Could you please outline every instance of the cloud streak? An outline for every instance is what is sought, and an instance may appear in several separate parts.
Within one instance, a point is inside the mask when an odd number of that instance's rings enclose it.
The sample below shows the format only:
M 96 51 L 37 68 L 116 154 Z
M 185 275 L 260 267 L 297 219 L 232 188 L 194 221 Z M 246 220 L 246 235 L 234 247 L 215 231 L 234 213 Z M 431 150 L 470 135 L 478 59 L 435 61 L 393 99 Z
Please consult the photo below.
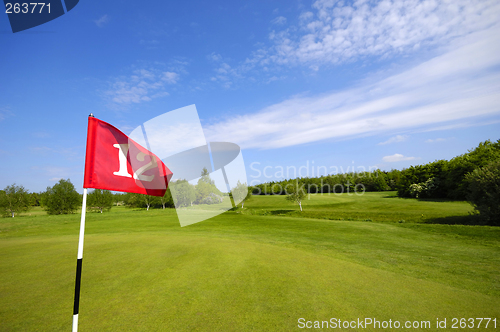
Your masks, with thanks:
M 435 139 L 428 139 L 424 142 L 428 143 L 432 143 L 443 142 L 449 139 L 443 138 L 437 138 Z
M 298 34 L 294 28 L 271 32 L 270 38 L 275 45 L 267 50 L 267 54 L 261 61 L 271 61 L 281 64 L 318 64 L 331 63 L 336 64 L 369 56 L 389 57 L 393 55 L 411 53 L 418 49 L 427 45 L 441 45 L 457 37 L 487 28 L 497 22 L 500 15 L 500 3 L 495 0 L 486 1 L 482 0 L 426 1 L 412 0 L 356 1 L 350 5 L 340 1 L 318 0 L 312 4 L 312 11 L 303 12 L 299 18 Z
M 112 103 L 119 105 L 126 105 L 137 104 L 150 101 L 156 98 L 158 98 L 170 95 L 166 90 L 166 85 L 170 85 L 178 83 L 180 77 L 179 73 L 168 71 L 163 72 L 156 70 L 139 69 L 134 71 L 132 75 L 128 77 L 123 76 L 117 79 L 111 84 L 111 88 L 104 94 L 109 97 Z
M 393 162 L 406 161 L 418 159 L 414 157 L 405 157 L 404 155 L 396 153 L 396 154 L 388 156 L 385 156 L 381 159 L 385 162 Z
M 410 137 L 407 135 L 397 135 L 393 137 L 392 137 L 386 141 L 380 143 L 377 145 L 384 145 L 393 143 L 402 142 L 408 139 Z
M 310 73 L 318 72 L 322 67 L 334 66 L 359 61 L 368 62 L 414 54 L 422 49 L 439 48 L 457 39 L 488 28 L 496 24 L 500 15 L 500 2 L 493 0 L 462 0 L 446 1 L 424 0 L 359 0 L 350 2 L 327 0 L 316 0 L 309 10 L 300 13 L 295 25 L 288 25 L 286 17 L 278 16 L 271 21 L 267 45 L 254 50 L 244 61 L 233 63 L 227 60 L 220 64 L 221 57 L 215 53 L 217 61 L 215 75 L 211 77 L 211 81 L 220 83 L 226 88 L 233 88 L 242 80 L 250 77 L 266 83 L 280 71 L 295 68 L 308 68 Z
M 100 28 L 107 24 L 109 21 L 110 20 L 107 14 L 104 15 L 99 18 L 100 19 L 94 20 L 94 23 Z
M 447 125 L 458 122 L 470 122 L 474 119 L 483 119 L 500 115 L 500 44 L 497 39 L 500 32 L 498 25 L 488 29 L 457 40 L 449 47 L 447 52 L 408 70 L 374 82 L 365 81 L 358 86 L 347 90 L 309 97 L 294 97 L 251 114 L 234 117 L 206 127 L 206 134 L 210 141 L 235 141 L 243 147 L 265 149 L 287 147 L 327 139 L 353 137 L 363 135 L 372 135 L 419 128 L 428 128 L 433 125 Z
M 279 25 L 284 25 L 287 21 L 287 19 L 286 18 L 282 16 L 279 16 L 277 17 L 271 21 L 272 24 Z

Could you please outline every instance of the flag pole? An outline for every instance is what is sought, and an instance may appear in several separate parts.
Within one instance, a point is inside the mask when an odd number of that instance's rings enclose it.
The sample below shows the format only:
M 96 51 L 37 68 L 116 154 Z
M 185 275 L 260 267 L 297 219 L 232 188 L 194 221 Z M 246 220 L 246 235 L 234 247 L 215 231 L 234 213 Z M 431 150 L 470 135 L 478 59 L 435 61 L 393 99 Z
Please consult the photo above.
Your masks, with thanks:
M 72 332 L 77 332 L 78 328 L 79 299 L 80 299 L 81 274 L 82 270 L 83 246 L 84 242 L 85 222 L 86 212 L 87 188 L 84 188 L 83 195 L 81 217 L 80 227 L 78 248 L 77 257 L 77 262 L 75 284 L 74 306 L 73 313 L 73 319 Z M 94 117 L 93 113 L 90 113 L 89 117 Z
M 87 188 L 84 188 L 83 195 L 81 218 L 78 249 L 77 258 L 76 278 L 75 283 L 74 310 L 73 308 L 73 326 L 72 331 L 77 332 L 78 328 L 78 320 L 79 304 L 80 292 L 81 278 L 82 266 L 83 250 L 84 238 L 85 224 L 86 208 L 87 192 Z

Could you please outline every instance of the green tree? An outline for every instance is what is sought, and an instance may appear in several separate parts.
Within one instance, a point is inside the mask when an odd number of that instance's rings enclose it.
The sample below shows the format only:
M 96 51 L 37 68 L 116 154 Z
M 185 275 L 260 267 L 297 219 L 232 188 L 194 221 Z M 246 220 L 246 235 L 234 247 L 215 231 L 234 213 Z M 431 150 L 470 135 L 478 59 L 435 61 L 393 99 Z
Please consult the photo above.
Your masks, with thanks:
M 471 150 L 464 154 L 456 157 L 450 160 L 445 183 L 447 187 L 447 197 L 455 199 L 466 199 L 468 192 L 468 185 L 465 180 L 465 176 L 476 169 L 487 165 L 491 162 L 500 159 L 500 139 L 495 142 L 488 140 L 480 143 L 475 149 Z
M 468 190 L 467 199 L 473 206 L 483 220 L 492 225 L 500 225 L 500 159 L 484 167 L 476 169 L 472 172 L 466 175 L 465 181 L 468 186 Z
M 206 183 L 211 185 L 215 185 L 215 182 L 211 179 L 208 171 L 207 168 L 204 167 L 201 173 L 201 177 L 199 181 L 202 181 Z
M 121 196 L 121 200 L 125 206 L 131 207 L 135 207 L 135 200 L 136 202 L 135 195 L 137 194 L 129 193 L 125 193 Z
M 242 209 L 244 204 L 244 203 L 252 198 L 252 189 L 251 187 L 247 187 L 247 192 L 245 197 L 242 202 Z
M 115 193 L 113 196 L 113 201 L 114 205 L 121 205 L 125 204 L 127 194 L 125 193 Z
M 170 208 L 174 207 L 174 204 L 171 192 L 170 193 L 170 189 L 167 189 L 164 195 L 165 196 L 159 197 L 159 199 L 164 210 L 166 207 L 170 207 Z
M 409 186 L 409 190 L 411 197 L 418 198 L 430 198 L 435 197 L 434 192 L 439 189 L 439 179 L 436 177 L 432 177 L 427 180 L 427 181 L 416 184 L 412 184 Z
M 154 205 L 157 200 L 157 198 L 158 197 L 149 195 L 134 193 L 128 193 L 124 196 L 123 200 L 126 205 L 130 207 L 142 208 L 146 208 L 146 210 L 148 210 Z
M 178 180 L 170 183 L 169 187 L 172 195 L 175 199 L 175 207 L 183 207 L 192 205 L 196 198 L 194 186 L 191 185 L 188 181 L 184 180 Z
M 287 196 L 286 195 L 286 200 L 293 202 L 294 204 L 298 204 L 300 208 L 300 211 L 302 211 L 302 207 L 301 204 L 302 200 L 306 197 L 306 194 L 302 187 L 299 187 L 299 185 L 298 180 L 295 185 L 291 184 L 286 187 L 285 189 Z
M 80 194 L 76 191 L 73 184 L 68 180 L 62 179 L 52 187 L 47 187 L 46 192 L 42 195 L 42 199 L 43 205 L 46 210 L 48 214 L 65 214 L 74 213 L 82 203 Z
M 31 206 L 40 206 L 41 194 L 42 193 L 38 193 L 34 192 L 30 194 L 30 202 Z
M 247 186 L 246 183 L 242 183 L 238 180 L 237 184 L 231 191 L 232 196 L 236 204 L 236 201 L 241 202 L 243 209 L 244 203 L 245 201 L 249 199 L 252 195 L 252 189 Z
M 197 184 L 195 188 L 196 200 L 194 201 L 198 204 L 216 204 L 222 202 L 223 198 L 222 194 L 215 186 L 204 181 L 200 179 Z
M 141 194 L 136 194 L 138 199 L 139 205 L 139 206 L 144 207 L 146 207 L 146 210 L 149 211 L 149 210 L 152 204 L 153 205 L 156 198 L 157 197 L 149 195 Z
M 94 210 L 99 210 L 102 214 L 103 210 L 108 211 L 112 208 L 114 198 L 112 193 L 108 190 L 95 189 L 88 195 L 87 200 L 87 208 Z
M 435 185 L 431 191 L 427 190 L 426 197 L 439 198 L 446 198 L 465 200 L 468 194 L 468 185 L 465 180 L 466 174 L 473 172 L 475 169 L 486 166 L 490 162 L 500 159 L 500 140 L 493 142 L 488 140 L 480 143 L 475 149 L 470 150 L 466 153 L 453 158 L 449 161 L 443 160 L 439 160 L 423 165 L 413 166 L 403 170 L 397 184 L 398 195 L 401 197 L 414 197 L 419 190 L 424 189 L 423 185 L 432 177 Z
M 195 188 L 195 193 L 196 197 L 195 202 L 198 204 L 216 204 L 222 202 L 223 198 L 222 194 L 215 185 L 215 183 L 210 177 L 208 170 L 204 167 L 201 173 L 201 177 L 198 182 Z
M 17 186 L 14 184 L 6 187 L 0 192 L 0 208 L 5 215 L 10 215 L 14 217 L 16 213 L 27 211 L 31 206 L 31 198 L 29 193 L 25 190 L 23 186 Z

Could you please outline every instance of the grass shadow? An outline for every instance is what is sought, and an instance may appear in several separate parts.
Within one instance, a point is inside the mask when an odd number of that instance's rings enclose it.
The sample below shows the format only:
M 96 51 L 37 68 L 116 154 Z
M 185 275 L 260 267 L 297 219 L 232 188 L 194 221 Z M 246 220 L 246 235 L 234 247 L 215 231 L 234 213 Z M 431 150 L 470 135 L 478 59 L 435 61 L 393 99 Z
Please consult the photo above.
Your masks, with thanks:
M 271 215 L 281 215 L 285 214 L 296 211 L 294 210 L 271 210 L 273 211 L 269 211 Z
M 464 202 L 464 200 L 459 200 L 447 198 L 422 198 L 404 197 L 400 197 L 396 195 L 387 195 L 382 197 L 383 198 L 397 198 L 407 200 L 425 201 L 432 202 Z
M 464 202 L 464 200 L 460 200 L 445 198 L 420 198 L 417 200 L 421 201 L 438 202 Z
M 467 215 L 463 216 L 452 216 L 437 218 L 428 219 L 423 223 L 430 224 L 436 224 L 459 225 L 487 225 L 487 223 L 486 222 L 475 215 Z

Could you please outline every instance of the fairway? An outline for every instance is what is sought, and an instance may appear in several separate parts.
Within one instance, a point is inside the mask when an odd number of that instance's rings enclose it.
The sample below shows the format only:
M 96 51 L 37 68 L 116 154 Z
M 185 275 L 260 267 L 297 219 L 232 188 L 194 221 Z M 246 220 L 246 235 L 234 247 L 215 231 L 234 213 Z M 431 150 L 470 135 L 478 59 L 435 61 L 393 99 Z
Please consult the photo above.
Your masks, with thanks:
M 351 320 L 373 318 L 382 321 L 430 321 L 432 330 L 436 330 L 436 319 L 446 320 L 450 331 L 453 318 L 496 318 L 500 327 L 500 228 L 454 224 L 466 220 L 471 207 L 469 203 L 399 199 L 392 193 L 382 192 L 362 195 L 312 195 L 303 202 L 303 212 L 280 196 L 255 196 L 244 207 L 187 227 L 180 228 L 174 209 L 144 211 L 115 207 L 108 214 L 88 213 L 87 218 L 80 309 L 80 331 L 276 331 L 309 330 L 298 328 L 298 318 L 308 321 Z M 33 210 L 30 215 L 0 220 L 0 331 L 68 331 L 71 327 L 76 253 L 80 215 L 48 216 Z

